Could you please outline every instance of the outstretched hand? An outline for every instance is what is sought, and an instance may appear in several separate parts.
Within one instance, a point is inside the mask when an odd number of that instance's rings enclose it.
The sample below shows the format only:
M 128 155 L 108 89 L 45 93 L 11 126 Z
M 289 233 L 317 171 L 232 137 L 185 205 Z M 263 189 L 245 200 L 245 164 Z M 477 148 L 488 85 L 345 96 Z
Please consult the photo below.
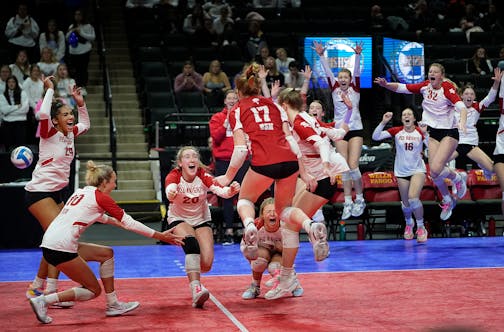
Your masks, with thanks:
M 324 54 L 325 48 L 322 44 L 316 41 L 314 41 L 313 44 L 312 49 L 314 49 L 319 56 L 322 56 Z
M 386 87 L 387 83 L 388 83 L 385 78 L 379 77 L 377 77 L 374 79 L 374 83 L 379 85 L 383 87 Z
M 43 82 L 44 84 L 44 88 L 47 89 L 49 88 L 54 89 L 54 84 L 53 82 L 54 76 L 48 76 L 44 78 Z
M 300 71 L 303 74 L 305 81 L 309 81 L 311 79 L 312 73 L 311 67 L 309 65 L 305 65 L 305 69 Z
M 184 240 L 183 242 L 184 236 L 174 234 L 175 228 L 172 228 L 161 233 L 162 237 L 160 240 L 164 242 L 176 245 L 184 245 Z
M 384 112 L 382 119 L 382 123 L 386 124 L 387 123 L 391 120 L 393 116 L 393 112 L 386 112 L 385 114 Z
M 355 48 L 353 48 L 354 52 L 357 54 L 361 54 L 363 49 L 363 42 L 361 41 L 356 44 Z
M 77 85 L 73 85 L 72 88 L 72 95 L 78 106 L 79 107 L 85 106 L 84 105 L 84 99 L 81 92 L 81 88 L 76 86 Z

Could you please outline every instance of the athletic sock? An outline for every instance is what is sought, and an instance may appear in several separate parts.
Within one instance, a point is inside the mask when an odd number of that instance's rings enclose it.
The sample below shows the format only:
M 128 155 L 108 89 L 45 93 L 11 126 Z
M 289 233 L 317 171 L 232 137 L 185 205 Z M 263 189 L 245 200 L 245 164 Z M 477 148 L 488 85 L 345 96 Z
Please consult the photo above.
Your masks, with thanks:
M 47 278 L 47 283 L 45 292 L 49 294 L 49 293 L 53 293 L 57 291 L 57 283 L 58 279 L 54 278 Z
M 110 293 L 106 293 L 106 297 L 107 305 L 111 305 L 117 303 L 118 301 L 118 299 L 115 290 Z

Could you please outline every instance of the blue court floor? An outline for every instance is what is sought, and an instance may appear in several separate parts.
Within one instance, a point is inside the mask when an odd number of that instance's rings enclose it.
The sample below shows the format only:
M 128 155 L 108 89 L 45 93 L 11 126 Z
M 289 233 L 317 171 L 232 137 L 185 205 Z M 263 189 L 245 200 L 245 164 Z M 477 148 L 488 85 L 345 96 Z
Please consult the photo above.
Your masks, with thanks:
M 314 261 L 310 243 L 302 241 L 296 262 L 296 272 L 301 273 L 324 273 L 377 271 L 481 268 L 504 268 L 504 237 L 468 237 L 466 238 L 432 238 L 425 244 L 418 244 L 414 241 L 396 240 L 336 241 L 330 242 L 330 255 L 325 261 L 318 263 Z M 142 245 L 140 246 L 114 246 L 116 267 L 115 272 L 116 278 L 184 277 L 184 254 L 181 248 L 168 245 Z M 15 281 L 31 281 L 37 270 L 41 255 L 40 249 L 17 249 L 15 250 L 0 250 L 0 282 Z M 244 275 L 250 273 L 250 266 L 241 253 L 238 244 L 227 246 L 215 244 L 215 258 L 212 270 L 204 275 Z M 91 263 L 92 268 L 97 272 L 97 263 Z

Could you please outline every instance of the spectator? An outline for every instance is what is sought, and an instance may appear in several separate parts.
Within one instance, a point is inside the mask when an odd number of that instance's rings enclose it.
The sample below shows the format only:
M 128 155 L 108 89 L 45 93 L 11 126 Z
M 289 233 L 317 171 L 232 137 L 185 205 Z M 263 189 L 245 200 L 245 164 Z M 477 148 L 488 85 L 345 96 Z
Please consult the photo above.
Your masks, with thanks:
M 296 60 L 294 58 L 290 57 L 287 56 L 287 51 L 283 48 L 278 48 L 276 51 L 276 56 L 277 58 L 275 60 L 278 71 L 283 74 L 286 79 L 288 77 L 290 73 L 289 68 L 289 63 Z
M 414 11 L 412 15 L 409 20 L 409 26 L 412 31 L 416 31 L 418 35 L 424 32 L 434 32 L 438 30 L 437 27 L 438 24 L 437 19 L 434 14 L 429 8 L 426 0 L 418 0 L 414 7 Z
M 203 8 L 211 17 L 214 20 L 220 17 L 222 8 L 227 8 L 228 10 L 228 16 L 232 18 L 232 12 L 231 8 L 225 1 L 221 0 L 211 0 L 203 4 Z
M 66 50 L 65 36 L 63 32 L 57 28 L 57 24 L 55 19 L 50 19 L 47 24 L 47 30 L 41 33 L 39 39 L 39 43 L 40 53 L 42 54 L 43 49 L 47 47 L 51 49 L 55 57 L 58 62 L 63 62 Z
M 192 13 L 187 15 L 184 20 L 183 25 L 183 31 L 188 34 L 194 35 L 196 31 L 203 28 L 205 18 L 211 18 L 203 9 L 201 3 L 196 3 L 192 10 Z
M 6 88 L 6 82 L 8 77 L 12 75 L 12 72 L 9 66 L 10 65 L 2 65 L 0 68 L 0 95 L 1 93 L 2 95 Z
M 203 27 L 198 28 L 195 33 L 196 44 L 202 47 L 207 47 L 209 46 L 214 47 L 218 47 L 220 43 L 219 37 L 214 29 L 212 19 L 205 17 Z
M 28 139 L 29 144 L 37 144 L 35 137 L 39 137 L 38 120 L 36 113 L 37 103 L 42 100 L 44 93 L 44 84 L 41 78 L 41 70 L 37 64 L 32 64 L 30 67 L 30 76 L 23 82 L 22 87 L 23 91 L 27 94 L 29 106 L 29 111 L 27 115 L 27 129 L 29 134 Z
M 287 88 L 301 89 L 305 80 L 305 78 L 303 74 L 304 73 L 299 70 L 299 63 L 296 61 L 291 61 L 288 66 L 289 70 L 289 74 L 285 79 L 285 84 Z
M 258 63 L 259 64 L 264 65 L 266 61 L 266 59 L 270 56 L 270 52 L 269 47 L 265 44 L 260 48 L 258 56 L 257 54 L 254 61 Z
M 66 37 L 69 42 L 69 54 L 71 66 L 75 72 L 73 75 L 77 84 L 81 89 L 81 93 L 85 96 L 87 92 L 85 89 L 88 83 L 88 68 L 92 47 L 92 43 L 95 39 L 95 31 L 93 26 L 87 22 L 86 18 L 82 10 L 78 9 L 74 11 L 74 22 L 69 26 Z
M 285 78 L 283 74 L 277 70 L 275 59 L 271 56 L 270 56 L 266 58 L 266 61 L 264 65 L 265 69 L 269 71 L 266 77 L 266 81 L 268 85 L 268 87 L 271 91 L 272 84 L 277 80 L 280 82 L 280 86 L 285 86 Z
M 476 75 L 490 75 L 493 71 L 493 67 L 491 61 L 487 57 L 485 48 L 480 47 L 476 49 L 474 54 L 468 62 L 468 73 Z
M 224 33 L 225 25 L 229 23 L 234 24 L 234 20 L 230 17 L 229 12 L 229 7 L 227 6 L 223 6 L 225 7 L 221 7 L 221 9 L 220 16 L 213 21 L 213 27 L 216 33 L 220 36 Z
M 225 95 L 224 104 L 225 105 L 221 112 L 215 113 L 211 118 L 209 123 L 212 146 L 212 154 L 215 164 L 215 176 L 224 175 L 229 165 L 234 146 L 233 139 L 233 134 L 228 119 L 228 113 L 238 101 L 238 96 L 234 90 L 228 90 Z M 234 217 L 234 197 L 226 199 L 222 199 L 222 205 L 225 231 L 224 236 L 223 245 L 229 245 L 234 243 L 233 235 L 234 235 L 233 223 Z M 246 161 L 233 180 L 241 183 L 245 173 L 249 165 Z
M 0 97 L 0 111 L 3 115 L 2 126 L 2 140 L 8 152 L 9 151 L 17 146 L 27 144 L 27 114 L 29 110 L 29 104 L 27 95 L 21 88 L 15 75 L 11 75 L 6 82 L 6 88 L 4 92 Z
M 41 54 L 41 58 L 39 62 L 38 63 L 40 70 L 44 76 L 54 76 L 56 73 L 59 63 L 54 55 L 53 51 L 50 47 L 46 47 L 42 49 Z
M 26 50 L 19 50 L 17 54 L 15 62 L 9 65 L 10 68 L 13 76 L 16 76 L 18 82 L 22 83 L 29 76 L 30 72 L 30 65 L 28 56 Z
M 381 8 L 379 5 L 374 5 L 371 7 L 370 20 L 370 30 L 374 32 L 379 32 L 384 31 L 387 24 L 387 23 L 382 13 Z
M 263 32 L 260 25 L 260 22 L 256 20 L 251 20 L 253 21 L 249 21 L 248 27 L 248 31 L 249 35 L 246 45 L 247 52 L 250 61 L 256 58 L 256 56 L 260 55 L 260 51 L 263 47 L 267 47 L 267 43 Z
M 60 64 L 57 69 L 56 74 L 54 77 L 55 89 L 55 95 L 63 100 L 70 108 L 74 108 L 75 102 L 72 96 L 73 87 L 76 86 L 75 80 L 69 76 L 68 68 L 66 64 Z
M 174 83 L 174 89 L 175 93 L 183 91 L 203 91 L 203 80 L 202 76 L 198 73 L 194 71 L 194 66 L 191 61 L 186 61 L 182 69 L 182 73 L 176 76 Z
M 203 77 L 204 90 L 208 106 L 213 107 L 222 105 L 224 101 L 224 94 L 227 90 L 231 89 L 231 87 L 227 74 L 221 70 L 221 65 L 219 60 L 213 60 L 210 64 L 209 71 L 204 74 Z
M 503 47 L 499 50 L 498 59 L 497 57 L 494 61 L 494 67 L 499 67 L 499 63 L 504 63 L 504 47 Z M 502 68 L 501 66 L 500 68 Z
M 12 60 L 18 53 L 20 49 L 25 49 L 30 59 L 36 59 L 39 53 L 39 51 L 36 46 L 36 42 L 39 34 L 39 27 L 37 23 L 28 13 L 28 6 L 23 3 L 19 3 L 17 10 L 17 14 L 8 20 L 5 30 L 5 36 L 7 37 L 10 47 Z

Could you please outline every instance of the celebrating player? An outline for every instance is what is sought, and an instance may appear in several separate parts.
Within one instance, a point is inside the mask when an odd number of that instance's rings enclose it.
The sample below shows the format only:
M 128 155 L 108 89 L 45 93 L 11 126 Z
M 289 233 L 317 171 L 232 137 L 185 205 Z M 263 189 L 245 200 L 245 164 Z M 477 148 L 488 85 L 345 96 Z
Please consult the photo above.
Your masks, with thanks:
M 214 247 L 213 232 L 210 224 L 211 220 L 211 215 L 207 200 L 207 190 L 211 191 L 223 198 L 230 198 L 240 191 L 240 183 L 234 182 L 228 187 L 222 187 L 214 184 L 214 177 L 207 173 L 201 165 L 199 151 L 195 147 L 187 146 L 179 149 L 177 153 L 174 168 L 166 177 L 165 182 L 166 196 L 170 202 L 167 221 L 170 229 L 174 229 L 174 233 L 183 237 L 184 241 L 183 249 L 185 253 L 185 268 L 190 284 L 192 295 L 192 306 L 200 309 L 209 297 L 209 292 L 200 282 L 200 272 L 209 272 L 212 266 L 214 257 Z
M 172 231 L 158 232 L 135 220 L 121 209 L 109 195 L 116 187 L 116 174 L 109 165 L 96 165 L 91 161 L 87 162 L 86 187 L 79 189 L 70 197 L 62 210 L 49 226 L 44 235 L 41 246 L 44 258 L 47 262 L 66 274 L 71 279 L 81 285 L 61 292 L 42 295 L 30 299 L 30 303 L 39 321 L 45 324 L 52 323 L 52 318 L 47 315 L 47 308 L 49 304 L 72 301 L 85 301 L 90 300 L 100 295 L 101 288 L 93 272 L 86 262 L 91 261 L 96 261 L 100 263 L 99 272 L 106 295 L 107 307 L 106 316 L 117 316 L 133 310 L 139 306 L 139 302 L 119 302 L 114 287 L 114 257 L 112 248 L 95 244 L 78 242 L 80 235 L 90 226 L 97 221 L 121 227 L 144 236 L 175 244 L 183 244 L 181 237 L 174 235 Z

